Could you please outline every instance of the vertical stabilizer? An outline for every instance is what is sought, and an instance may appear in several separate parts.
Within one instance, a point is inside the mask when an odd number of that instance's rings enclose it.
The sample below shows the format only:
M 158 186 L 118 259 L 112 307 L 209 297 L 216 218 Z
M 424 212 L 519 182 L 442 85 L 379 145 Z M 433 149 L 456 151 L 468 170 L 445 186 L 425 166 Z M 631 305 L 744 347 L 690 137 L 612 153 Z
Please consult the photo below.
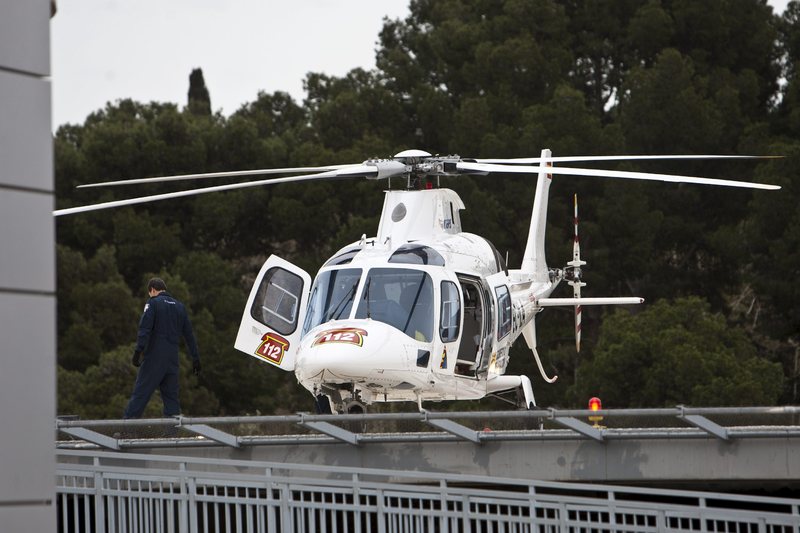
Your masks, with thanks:
M 542 170 L 538 175 L 530 227 L 527 243 L 521 267 L 522 272 L 533 273 L 535 281 L 547 281 L 548 274 L 545 256 L 545 235 L 549 190 L 553 176 Z M 548 148 L 541 151 L 541 158 L 551 158 L 551 152 Z M 553 165 L 548 162 L 548 166 Z

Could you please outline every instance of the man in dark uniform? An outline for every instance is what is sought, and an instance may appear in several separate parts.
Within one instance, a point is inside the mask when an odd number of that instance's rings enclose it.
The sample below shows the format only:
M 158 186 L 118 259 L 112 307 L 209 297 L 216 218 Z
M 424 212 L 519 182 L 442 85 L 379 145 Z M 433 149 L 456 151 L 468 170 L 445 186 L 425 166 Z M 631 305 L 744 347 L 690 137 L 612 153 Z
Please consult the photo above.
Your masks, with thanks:
M 178 349 L 181 336 L 185 339 L 193 362 L 193 372 L 198 375 L 200 368 L 199 354 L 191 324 L 184 305 L 169 294 L 165 282 L 159 278 L 152 278 L 147 285 L 150 298 L 145 306 L 140 320 L 137 341 L 132 360 L 133 364 L 139 368 L 134 390 L 124 413 L 124 418 L 140 418 L 155 388 L 160 390 L 164 406 L 163 411 L 164 416 L 175 416 L 180 414 L 179 394 L 179 366 Z

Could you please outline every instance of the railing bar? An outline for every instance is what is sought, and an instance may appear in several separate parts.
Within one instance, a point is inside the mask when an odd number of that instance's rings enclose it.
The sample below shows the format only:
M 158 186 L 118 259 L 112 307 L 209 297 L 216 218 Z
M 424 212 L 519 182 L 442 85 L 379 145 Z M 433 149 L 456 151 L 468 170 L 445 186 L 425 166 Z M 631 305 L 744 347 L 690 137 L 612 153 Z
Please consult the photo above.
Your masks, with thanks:
M 132 532 L 139 533 L 141 530 L 141 518 L 142 498 L 139 496 L 132 496 L 132 500 L 133 506 L 131 514 L 130 512 L 131 518 Z M 141 481 L 136 485 L 141 492 Z
M 150 533 L 148 526 L 149 521 L 148 512 L 148 502 L 149 498 L 145 496 L 139 496 L 137 499 L 137 527 L 136 529 L 137 533 Z
M 242 504 L 238 502 L 231 502 L 233 515 L 232 519 L 235 525 L 235 531 L 242 531 L 242 522 L 241 518 Z M 233 489 L 238 501 L 240 487 Z
M 527 411 L 492 411 L 442 412 L 427 411 L 423 413 L 412 412 L 406 413 L 370 413 L 354 415 L 314 415 L 310 414 L 220 417 L 178 417 L 178 426 L 197 424 L 229 425 L 234 424 L 272 424 L 276 423 L 295 424 L 302 422 L 421 421 L 436 419 L 517 419 L 572 417 L 585 417 L 596 414 L 607 418 L 651 416 L 675 417 L 681 414 L 708 416 L 721 415 L 793 415 L 800 414 L 800 406 L 752 406 L 750 407 L 683 407 L 644 409 L 643 408 L 590 410 L 586 409 L 539 409 Z M 56 420 L 56 428 L 85 427 L 114 427 L 132 428 L 144 426 L 175 426 L 176 418 L 155 418 L 157 419 L 79 420 Z
M 147 521 L 145 525 L 145 530 L 149 532 L 152 531 L 156 533 L 165 533 L 165 529 L 161 527 L 162 522 L 159 518 L 156 498 L 149 496 L 144 500 L 145 508 L 145 517 Z
M 225 531 L 231 531 L 231 522 L 230 509 L 230 505 L 224 503 L 225 513 Z M 227 493 L 227 489 L 226 492 Z
M 116 497 L 109 495 L 105 498 L 107 504 L 106 508 L 108 511 L 108 531 L 119 531 L 119 523 L 116 517 L 117 516 L 115 504 Z
M 69 524 L 68 515 L 68 493 L 64 492 L 59 495 L 61 502 L 61 518 L 62 524 Z
M 209 529 L 209 523 L 208 516 L 209 506 L 208 502 L 202 501 L 203 513 L 203 517 L 204 533 L 208 533 Z M 207 493 L 207 487 L 203 486 L 203 494 Z
M 79 522 L 79 503 L 77 497 L 73 497 L 72 500 L 71 505 L 73 513 L 73 524 L 76 532 L 81 530 Z
M 220 519 L 220 511 L 219 504 L 217 503 L 213 503 L 214 507 L 213 506 L 214 512 L 214 522 L 215 526 L 214 531 L 220 531 L 219 521 Z M 215 496 L 217 491 L 215 487 L 214 490 Z
M 128 494 L 128 497 L 120 497 L 123 502 L 123 509 L 124 519 L 123 523 L 125 530 L 130 529 L 132 533 L 136 533 L 136 530 L 134 522 L 134 516 L 132 512 L 133 500 L 132 495 Z
M 149 506 L 150 510 L 149 515 L 152 520 L 152 530 L 158 533 L 174 533 L 174 522 L 169 518 L 172 507 L 169 500 L 161 498 L 155 498 L 151 497 Z M 162 491 L 156 491 L 156 494 L 161 494 Z
M 89 524 L 91 524 L 93 513 L 90 502 L 91 498 L 90 493 L 86 492 L 82 497 L 83 503 L 83 515 L 86 525 L 85 529 L 89 529 Z M 85 485 L 87 485 L 88 478 L 84 478 L 84 488 L 89 488 Z

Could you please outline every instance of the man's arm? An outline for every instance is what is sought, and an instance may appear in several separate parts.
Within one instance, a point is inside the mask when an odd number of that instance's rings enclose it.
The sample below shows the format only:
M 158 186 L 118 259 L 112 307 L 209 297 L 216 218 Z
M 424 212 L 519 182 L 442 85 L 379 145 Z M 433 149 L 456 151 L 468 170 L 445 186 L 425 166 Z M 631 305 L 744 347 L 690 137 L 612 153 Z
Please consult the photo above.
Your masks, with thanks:
M 140 320 L 135 352 L 144 352 L 148 345 L 155 321 L 155 306 L 148 302 L 145 306 L 143 313 Z
M 199 361 L 199 353 L 198 348 L 191 323 L 187 313 L 185 315 L 183 325 L 182 334 L 187 344 L 188 349 L 191 357 L 194 361 Z

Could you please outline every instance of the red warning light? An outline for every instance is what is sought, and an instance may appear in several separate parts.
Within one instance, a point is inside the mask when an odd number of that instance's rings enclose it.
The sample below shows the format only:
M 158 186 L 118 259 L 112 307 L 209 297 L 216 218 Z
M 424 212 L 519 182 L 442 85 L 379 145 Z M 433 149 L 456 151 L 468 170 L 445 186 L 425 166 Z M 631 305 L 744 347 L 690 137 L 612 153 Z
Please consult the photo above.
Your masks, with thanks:
M 592 411 L 597 411 L 602 409 L 602 404 L 600 399 L 596 397 L 592 397 L 589 401 L 588 408 Z
M 592 397 L 589 401 L 588 406 L 589 410 L 593 412 L 598 411 L 602 409 L 602 404 L 600 399 L 596 397 Z M 603 420 L 603 417 L 598 415 L 590 415 L 588 417 L 589 421 L 594 422 L 594 428 L 600 428 L 599 422 Z

